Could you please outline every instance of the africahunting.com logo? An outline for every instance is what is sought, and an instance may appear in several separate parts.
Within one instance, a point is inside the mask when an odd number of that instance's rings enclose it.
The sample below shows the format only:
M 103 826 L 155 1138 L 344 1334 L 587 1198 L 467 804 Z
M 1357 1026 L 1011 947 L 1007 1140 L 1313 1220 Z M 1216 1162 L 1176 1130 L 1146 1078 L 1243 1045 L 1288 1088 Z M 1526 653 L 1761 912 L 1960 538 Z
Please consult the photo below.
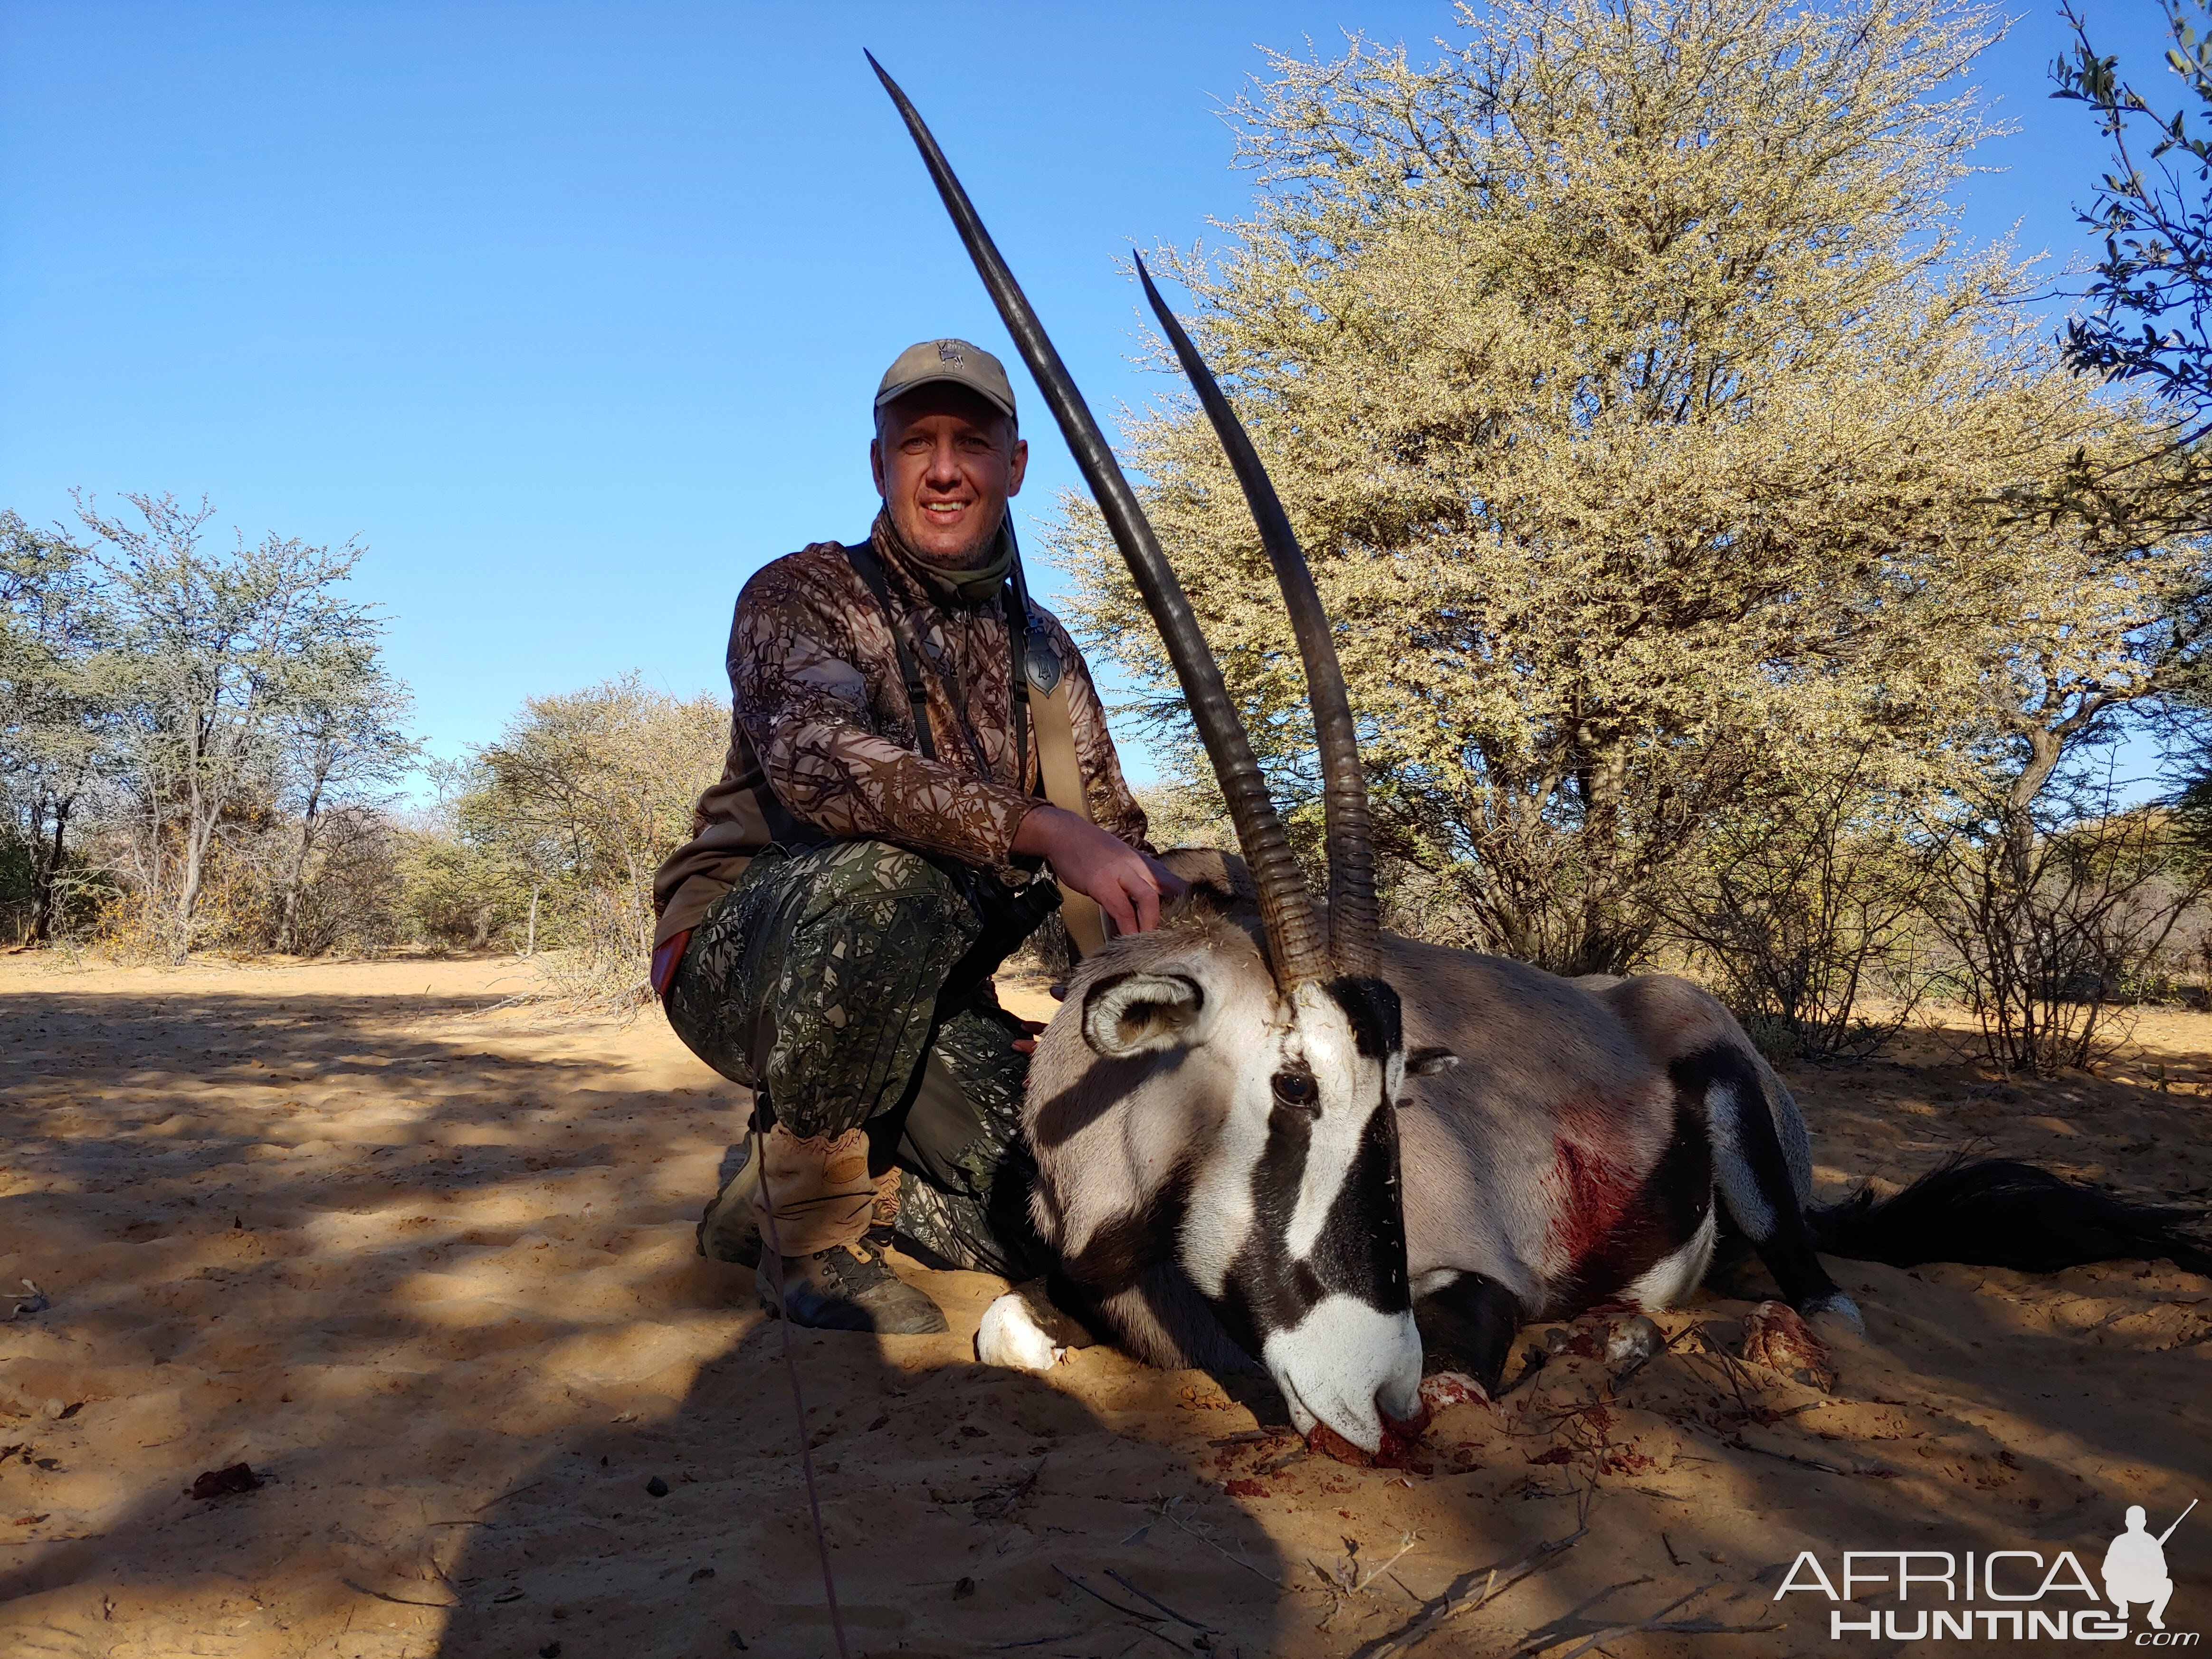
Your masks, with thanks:
M 2125 1527 L 2104 1552 L 2096 1583 L 2073 1551 L 2061 1551 L 2047 1561 L 2042 1552 L 2016 1549 L 1976 1554 L 1921 1549 L 1844 1552 L 1833 1577 L 1813 1551 L 1802 1551 L 1774 1595 L 1778 1602 L 1791 1594 L 1811 1594 L 1853 1607 L 1829 1608 L 1830 1639 L 1859 1637 L 1893 1641 L 1998 1640 L 2130 1641 L 2143 1647 L 2191 1647 L 2199 1644 L 2198 1632 L 2169 1630 L 2164 1619 L 2174 1590 L 2163 1547 L 2197 1503 L 2194 1499 L 2162 1533 L 2150 1534 L 2142 1505 L 2125 1510 Z M 1873 1611 L 1855 1605 L 1861 1593 L 1895 1595 L 1899 1606 Z M 2143 1626 L 2131 1629 L 2131 1609 L 2139 1610 Z

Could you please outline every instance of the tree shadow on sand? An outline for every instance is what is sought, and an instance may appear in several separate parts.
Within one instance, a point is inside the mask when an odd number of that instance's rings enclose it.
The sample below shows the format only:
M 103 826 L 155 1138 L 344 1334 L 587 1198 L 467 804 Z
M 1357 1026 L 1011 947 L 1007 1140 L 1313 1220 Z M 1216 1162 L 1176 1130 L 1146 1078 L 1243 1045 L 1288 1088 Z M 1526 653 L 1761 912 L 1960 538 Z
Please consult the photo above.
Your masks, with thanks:
M 125 1656 L 187 1652 L 411 1659 L 438 1654 L 728 1654 L 832 1652 L 777 1328 L 752 1306 L 749 1273 L 697 1259 L 690 1224 L 745 1103 L 659 1030 L 484 1016 L 475 1000 L 188 991 L 152 997 L 40 992 L 0 999 L 9 1111 L 0 1159 L 0 1284 L 36 1279 L 52 1306 L 0 1328 L 1 1507 L 0 1587 L 0 1651 Z M 1062 1387 L 973 1364 L 972 1328 L 996 1281 L 939 1274 L 957 1332 L 938 1339 L 799 1334 L 822 1498 L 854 1652 L 954 1650 L 1045 1638 L 1015 1652 L 1103 1654 L 1208 1636 L 1222 1652 L 1269 1652 L 1283 1568 L 1261 1533 L 1176 1451 L 1124 1437 Z M 1070 1368 L 1123 1406 L 1175 1416 L 1175 1380 L 1098 1354 Z M 213 1499 L 185 1494 L 197 1475 L 244 1462 L 261 1485 Z
M 143 1659 L 193 1651 L 253 1659 L 394 1659 L 832 1652 L 778 1330 L 752 1307 L 749 1273 L 699 1260 L 690 1227 L 746 1103 L 649 1018 L 628 1028 L 483 1012 L 474 1000 L 234 993 L 0 995 L 0 1286 L 33 1278 L 53 1304 L 1 1330 L 0 1652 Z M 944 1338 L 797 1337 L 824 1519 L 854 1653 L 957 1654 L 1345 1653 L 1408 1620 L 1462 1574 L 1589 1524 L 1583 1542 L 1456 1637 L 1498 1646 L 1622 1583 L 1631 1618 L 1710 1580 L 1755 1623 L 1796 1549 L 1906 1539 L 1943 1547 L 2102 1547 L 2126 1500 L 2172 1510 L 2203 1474 L 2203 1285 L 2127 1265 L 2032 1281 L 1995 1270 L 1848 1269 L 1877 1335 L 1831 1398 L 1681 1350 L 1620 1381 L 1568 1354 L 1516 1395 L 1510 1422 L 1463 1407 L 1431 1434 L 1432 1477 L 1304 1461 L 1265 1392 L 1085 1351 L 1048 1380 L 981 1370 L 968 1341 L 995 1280 L 933 1274 L 955 1328 Z M 2005 1152 L 2047 1158 L 2054 1139 L 2182 1189 L 2202 1182 L 2201 1099 L 2106 1091 L 2056 1129 L 2057 1100 L 2025 1099 L 1985 1127 L 1976 1096 L 1923 1117 L 1930 1146 L 1898 1143 L 1896 1105 L 1845 1103 L 1817 1082 L 1806 1093 L 1830 1147 L 1899 1177 L 1942 1154 L 1957 1115 Z M 1422 1542 L 1340 1617 L 1328 1578 L 1352 1534 L 1378 1564 L 1415 1530 Z M 264 1485 L 227 1498 L 187 1498 L 195 1476 L 243 1461 Z M 1730 1349 L 1743 1304 L 1708 1297 L 1687 1312 Z M 1704 1638 L 1700 1652 L 1765 1654 L 1778 1638 Z
M 1257 1656 L 1272 1650 L 1284 1565 L 1261 1531 L 1194 1479 L 1186 1456 L 1118 1435 L 1073 1395 L 1027 1376 L 939 1357 L 951 1340 L 795 1332 L 822 1519 L 852 1652 L 1115 1655 L 1142 1645 Z M 580 1425 L 469 1534 L 447 1572 L 459 1600 L 438 1652 L 446 1659 L 563 1651 L 647 1656 L 835 1653 L 779 1333 L 765 1320 L 702 1370 L 680 1403 L 635 1423 Z M 935 1275 L 931 1288 L 978 1304 L 996 1285 L 968 1275 Z

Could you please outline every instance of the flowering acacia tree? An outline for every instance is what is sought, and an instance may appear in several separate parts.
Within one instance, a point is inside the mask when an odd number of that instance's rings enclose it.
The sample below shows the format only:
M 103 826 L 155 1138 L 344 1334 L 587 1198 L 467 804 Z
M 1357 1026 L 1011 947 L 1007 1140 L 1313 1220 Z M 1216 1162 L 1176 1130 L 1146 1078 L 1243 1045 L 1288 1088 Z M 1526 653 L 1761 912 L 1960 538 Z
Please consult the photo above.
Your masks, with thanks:
M 2134 696 L 2149 685 L 2179 550 L 2018 511 L 2015 495 L 2083 453 L 2120 459 L 2154 447 L 2136 414 L 2100 404 L 2017 316 L 2029 276 L 2004 251 L 1963 247 L 1945 198 L 1986 128 L 1956 79 L 1994 30 L 1988 9 L 1939 0 L 1849 0 L 1820 12 L 1775 0 L 1506 0 L 1460 15 L 1461 40 L 1431 66 L 1360 42 L 1331 63 L 1273 58 L 1272 78 L 1233 110 L 1261 193 L 1226 254 L 1164 256 L 1191 291 L 1193 334 L 1227 380 L 1315 564 L 1352 689 L 1381 827 L 1394 856 L 1488 946 L 1565 973 L 1620 970 L 1646 947 L 1714 826 L 1746 804 L 1813 785 L 1845 753 L 1874 799 L 1901 800 L 2032 744 L 2016 719 L 2045 683 Z M 1173 402 L 1134 421 L 1127 448 L 1150 481 L 1148 502 L 1282 785 L 1298 787 L 1311 746 L 1297 663 L 1254 532 L 1206 422 Z M 1148 713 L 1172 732 L 1181 708 L 1133 592 L 1088 503 L 1070 498 L 1058 538 L 1089 638 L 1156 690 Z

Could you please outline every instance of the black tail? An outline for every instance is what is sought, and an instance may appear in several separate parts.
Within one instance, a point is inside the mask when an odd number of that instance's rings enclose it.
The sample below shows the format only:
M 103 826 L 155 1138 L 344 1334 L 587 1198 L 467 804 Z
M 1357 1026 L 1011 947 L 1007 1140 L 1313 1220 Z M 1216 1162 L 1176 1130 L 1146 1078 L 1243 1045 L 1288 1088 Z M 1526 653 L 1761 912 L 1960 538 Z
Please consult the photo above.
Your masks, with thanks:
M 1864 1186 L 1838 1205 L 1808 1209 L 1807 1220 L 1816 1249 L 1829 1255 L 1902 1267 L 1943 1261 L 2043 1272 L 2102 1261 L 2167 1259 L 2188 1271 L 2212 1276 L 2212 1250 L 2173 1226 L 2187 1212 L 2132 1204 L 2018 1161 L 1952 1159 L 1892 1197 L 1880 1200 Z

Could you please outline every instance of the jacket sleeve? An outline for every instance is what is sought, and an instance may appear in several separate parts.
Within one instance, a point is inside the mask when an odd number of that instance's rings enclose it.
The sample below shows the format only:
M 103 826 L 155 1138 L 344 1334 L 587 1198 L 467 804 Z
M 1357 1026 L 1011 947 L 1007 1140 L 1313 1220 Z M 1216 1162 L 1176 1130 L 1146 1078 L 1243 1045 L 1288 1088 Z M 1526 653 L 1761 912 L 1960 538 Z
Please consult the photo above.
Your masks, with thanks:
M 1011 787 L 976 778 L 915 752 L 913 735 L 871 708 L 871 692 L 854 633 L 852 598 L 791 561 L 781 561 L 749 581 L 738 605 L 727 658 L 736 710 L 777 798 L 794 817 L 840 838 L 875 838 L 983 867 L 1001 867 L 1009 861 L 1013 836 L 1036 799 Z
M 1032 605 L 1032 618 L 1043 623 L 1069 675 L 1069 708 L 1071 725 L 1093 821 L 1133 847 L 1149 852 L 1147 817 L 1126 783 L 1103 705 L 1082 655 L 1058 619 Z

